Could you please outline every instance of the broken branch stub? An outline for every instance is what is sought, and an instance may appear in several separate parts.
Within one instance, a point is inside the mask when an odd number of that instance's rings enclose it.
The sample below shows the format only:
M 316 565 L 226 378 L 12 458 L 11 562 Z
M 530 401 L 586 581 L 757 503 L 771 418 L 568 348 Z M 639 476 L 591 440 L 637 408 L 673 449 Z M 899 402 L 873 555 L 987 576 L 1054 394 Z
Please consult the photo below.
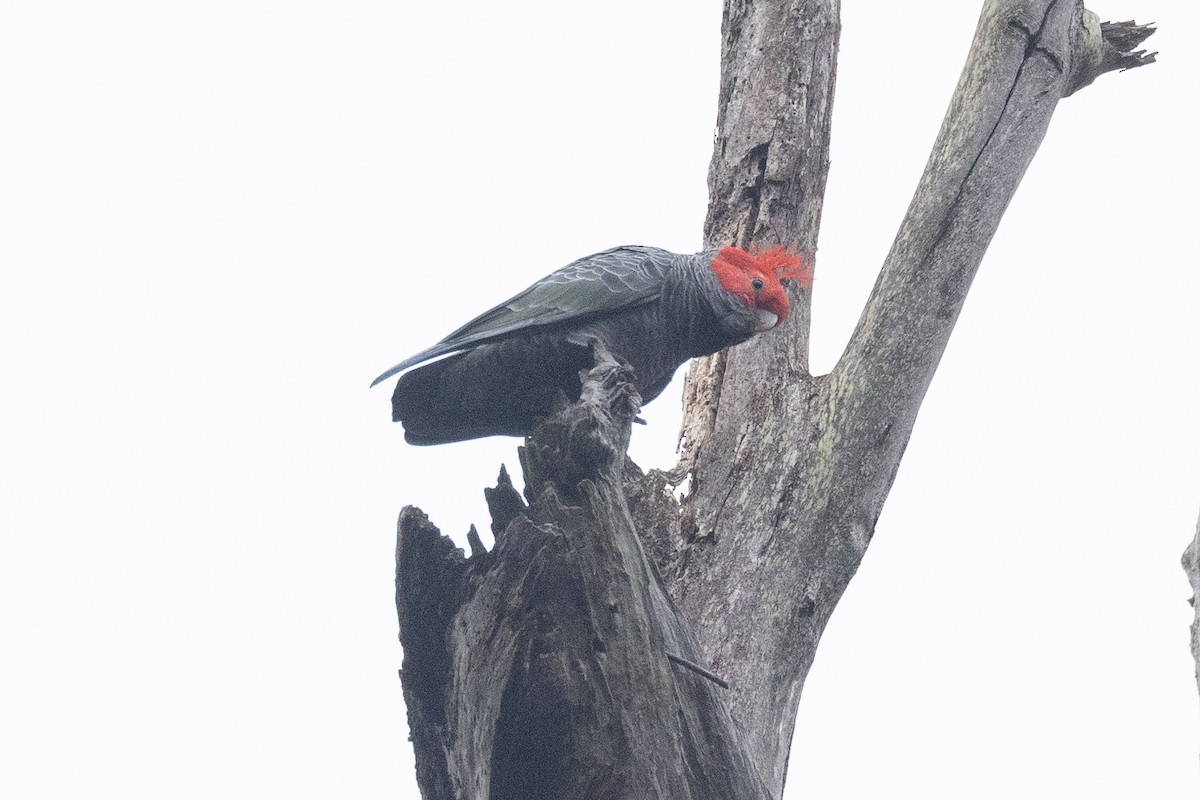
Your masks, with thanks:
M 498 522 L 507 519 L 491 552 L 467 559 L 414 508 L 401 514 L 397 558 L 397 600 L 405 658 L 402 675 L 417 758 L 418 781 L 426 798 L 624 797 L 722 799 L 766 797 L 765 787 L 750 762 L 722 697 L 722 678 L 705 668 L 644 553 L 623 495 L 624 454 L 638 401 L 626 367 L 596 346 L 596 366 L 585 375 L 581 398 L 538 425 L 521 450 L 529 505 L 525 508 L 505 475 L 487 497 Z

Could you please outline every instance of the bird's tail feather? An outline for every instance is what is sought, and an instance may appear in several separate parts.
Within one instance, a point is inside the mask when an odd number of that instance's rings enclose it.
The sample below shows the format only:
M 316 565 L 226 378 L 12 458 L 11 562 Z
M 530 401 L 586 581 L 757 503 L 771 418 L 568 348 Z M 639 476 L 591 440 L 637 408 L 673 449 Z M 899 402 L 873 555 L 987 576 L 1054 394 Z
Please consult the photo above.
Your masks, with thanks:
M 549 414 L 558 402 L 576 400 L 579 394 L 578 371 L 589 366 L 589 353 L 585 348 L 565 346 L 547 355 L 546 351 L 517 344 L 493 343 L 415 369 L 400 377 L 392 397 L 393 419 L 404 424 L 406 440 L 412 444 L 437 444 L 495 435 L 523 436 L 528 434 L 537 418 Z M 532 359 L 525 357 L 531 350 L 538 356 Z

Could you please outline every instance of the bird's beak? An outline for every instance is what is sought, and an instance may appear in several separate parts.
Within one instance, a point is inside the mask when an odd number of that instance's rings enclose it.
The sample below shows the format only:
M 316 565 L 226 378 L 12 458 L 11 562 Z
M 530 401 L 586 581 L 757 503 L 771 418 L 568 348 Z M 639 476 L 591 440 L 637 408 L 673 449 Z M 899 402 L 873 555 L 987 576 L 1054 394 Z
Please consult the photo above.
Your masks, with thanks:
M 772 329 L 777 324 L 778 320 L 777 315 L 769 311 L 762 309 L 757 309 L 755 312 L 755 332 L 763 332 Z

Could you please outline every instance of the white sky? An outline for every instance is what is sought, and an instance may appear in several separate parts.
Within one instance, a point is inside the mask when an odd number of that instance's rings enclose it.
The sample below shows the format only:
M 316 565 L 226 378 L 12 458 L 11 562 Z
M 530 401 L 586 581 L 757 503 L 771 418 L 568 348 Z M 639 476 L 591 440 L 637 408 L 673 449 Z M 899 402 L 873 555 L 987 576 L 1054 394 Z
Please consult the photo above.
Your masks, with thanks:
M 699 250 L 716 100 L 719 2 L 499 3 L 11 2 L 0 11 L 0 320 L 4 369 L 0 448 L 0 795 L 25 798 L 417 797 L 399 681 L 392 575 L 395 515 L 404 503 L 418 504 L 460 542 L 469 522 L 487 524 L 481 492 L 503 461 L 515 468 L 515 439 L 412 449 L 389 419 L 388 388 L 366 389 L 372 376 L 554 268 L 607 246 L 635 243 Z M 1195 251 L 1200 10 L 1188 0 L 1103 0 L 1101 17 L 1158 22 L 1159 65 L 1102 79 L 1063 105 L 992 246 L 927 401 L 870 552 L 828 629 L 802 701 L 789 779 L 810 798 L 1196 797 L 1200 710 L 1187 644 L 1189 589 L 1178 562 L 1200 509 L 1200 416 L 1196 412 L 1200 282 Z M 814 312 L 814 370 L 828 370 L 843 347 L 909 199 L 970 42 L 979 2 L 847 2 Z M 672 464 L 679 391 L 670 390 L 650 408 L 633 450 L 643 467 Z

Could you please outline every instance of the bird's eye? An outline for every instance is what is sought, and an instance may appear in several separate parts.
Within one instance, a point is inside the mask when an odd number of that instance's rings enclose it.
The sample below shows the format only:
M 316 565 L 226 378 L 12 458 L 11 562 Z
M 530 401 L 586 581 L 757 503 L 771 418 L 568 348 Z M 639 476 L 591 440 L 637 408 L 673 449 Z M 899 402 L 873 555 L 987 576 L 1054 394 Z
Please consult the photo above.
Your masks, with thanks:
M 756 292 L 761 291 L 764 287 L 764 282 L 760 279 L 756 278 L 751 281 L 751 285 Z

